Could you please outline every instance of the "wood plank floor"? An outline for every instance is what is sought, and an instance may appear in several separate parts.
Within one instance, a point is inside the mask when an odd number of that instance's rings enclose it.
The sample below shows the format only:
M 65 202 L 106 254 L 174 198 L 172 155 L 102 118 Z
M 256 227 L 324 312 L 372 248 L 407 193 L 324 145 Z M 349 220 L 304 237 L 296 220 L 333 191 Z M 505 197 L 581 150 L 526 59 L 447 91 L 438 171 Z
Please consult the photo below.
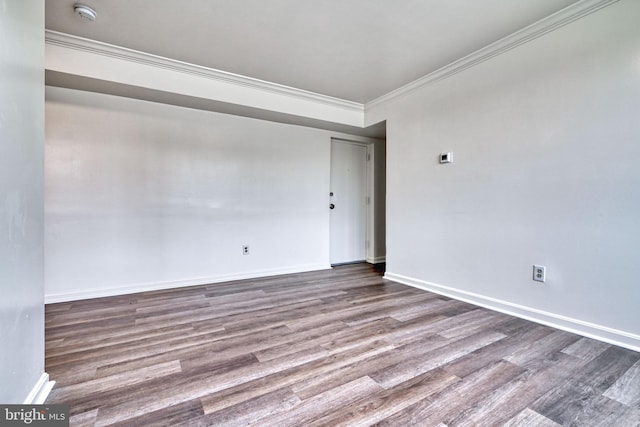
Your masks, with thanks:
M 368 264 L 355 264 L 326 271 L 233 282 L 50 305 L 46 305 L 46 370 L 57 383 L 47 402 L 70 404 L 72 426 L 245 426 L 370 426 L 640 426 L 640 354 L 384 280 L 380 272 Z

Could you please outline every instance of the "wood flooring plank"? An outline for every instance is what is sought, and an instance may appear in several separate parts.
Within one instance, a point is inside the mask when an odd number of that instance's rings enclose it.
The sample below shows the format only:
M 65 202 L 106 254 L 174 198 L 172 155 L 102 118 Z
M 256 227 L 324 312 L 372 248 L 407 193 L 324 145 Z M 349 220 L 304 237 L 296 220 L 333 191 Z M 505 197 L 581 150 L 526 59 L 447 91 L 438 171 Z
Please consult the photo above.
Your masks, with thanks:
M 270 344 L 268 338 L 277 335 L 284 335 L 288 333 L 286 327 L 273 328 L 269 325 L 265 325 L 264 328 L 259 328 L 242 331 L 223 331 L 213 339 L 207 335 L 198 335 L 205 338 L 199 343 L 187 346 L 178 345 L 172 347 L 170 343 L 166 343 L 164 351 L 151 354 L 142 353 L 131 354 L 125 360 L 113 361 L 100 359 L 85 363 L 97 365 L 97 376 L 104 376 L 163 362 L 176 359 L 184 361 L 189 359 L 195 355 L 220 354 L 219 359 L 223 359 L 241 355 L 249 354 L 257 348 L 261 348 Z M 223 355 L 221 353 L 226 349 L 231 349 Z M 252 351 L 247 352 L 242 349 L 248 349 Z M 255 346 L 249 348 L 249 344 Z
M 48 347 L 46 348 L 52 349 L 56 348 L 64 344 L 65 340 L 64 338 L 58 338 L 60 339 L 55 339 L 45 340 L 45 345 Z
M 312 347 L 320 347 L 324 344 L 334 339 L 338 339 L 350 332 L 341 321 L 330 323 L 313 329 L 303 336 L 296 334 L 290 334 L 286 340 L 281 340 L 273 345 L 253 351 L 253 354 L 261 361 L 271 360 Z
M 98 408 L 85 412 L 69 416 L 69 425 L 76 427 L 94 427 L 98 411 Z
M 204 300 L 205 296 L 203 289 L 199 288 L 198 292 L 188 293 L 185 292 L 181 289 L 174 289 L 173 292 L 167 292 L 166 294 L 159 296 L 154 296 L 146 294 L 144 298 L 139 298 L 135 303 L 135 307 L 138 309 L 151 309 L 158 308 L 162 309 L 164 307 L 171 306 L 174 304 L 180 304 Z
M 81 383 L 92 380 L 96 377 L 97 372 L 97 368 L 94 366 L 81 365 L 76 367 L 72 370 L 67 366 L 51 367 L 47 369 L 47 372 L 51 378 L 56 378 L 56 387 L 51 391 L 55 394 L 57 390 L 65 386 Z
M 199 299 L 186 302 L 174 303 L 172 304 L 170 300 L 161 305 L 157 305 L 141 307 L 139 305 L 135 310 L 136 319 L 157 318 L 161 316 L 169 315 L 173 314 L 173 315 L 182 313 L 187 314 L 195 310 L 199 310 L 212 307 L 210 303 L 206 298 Z
M 71 385 L 60 387 L 56 389 L 56 399 L 60 401 L 74 400 L 92 393 L 100 393 L 104 391 L 125 387 L 147 381 L 151 379 L 157 378 L 181 372 L 181 368 L 180 361 L 176 361 L 167 362 L 131 371 L 106 377 L 99 378 Z
M 100 319 L 93 319 L 82 322 L 69 325 L 55 326 L 45 326 L 46 330 L 46 336 L 47 340 L 53 340 L 71 336 L 76 334 L 95 335 L 114 330 L 120 330 L 131 327 L 135 325 L 135 315 L 128 315 L 122 317 L 112 318 L 107 322 Z
M 592 360 L 611 347 L 611 345 L 609 344 L 584 337 L 572 344 L 562 350 L 563 353 L 568 354 L 586 361 L 590 361 Z
M 640 360 L 631 367 L 611 386 L 603 393 L 604 396 L 630 406 L 636 407 L 640 409 Z
M 97 364 L 96 373 L 96 378 L 101 377 L 105 377 L 120 373 L 138 369 L 165 362 L 172 360 L 180 360 L 184 370 L 185 363 L 196 354 L 201 355 L 212 354 L 211 346 L 204 345 L 201 347 L 196 346 L 192 347 L 180 348 L 176 350 L 168 350 L 165 352 L 157 354 L 137 357 L 114 363 L 102 364 Z M 252 354 L 238 356 L 239 358 L 257 361 Z M 216 360 L 220 363 L 224 363 L 230 358 L 235 359 L 231 356 L 228 358 L 222 357 L 217 357 Z
M 483 331 L 443 346 L 418 357 L 416 361 L 410 364 L 402 362 L 386 368 L 375 371 L 370 376 L 385 388 L 390 388 L 413 377 L 433 369 L 440 367 L 453 360 L 457 359 L 485 346 L 504 338 L 503 334 L 490 331 Z
M 444 308 L 449 309 L 458 306 L 470 307 L 467 304 L 459 301 L 447 300 L 437 297 L 436 298 L 434 293 L 434 297 L 422 303 L 412 304 L 395 309 L 389 314 L 390 317 L 403 322 L 424 316 L 427 313 L 434 313 L 435 310 L 441 310 Z
M 391 299 L 399 299 L 413 296 L 417 294 L 414 289 L 403 289 L 391 290 L 387 288 L 378 288 L 370 286 L 356 288 L 354 289 L 344 289 L 345 295 L 334 297 L 323 297 L 323 302 L 330 303 L 334 300 L 344 301 L 355 304 L 362 304 Z M 432 295 L 425 295 L 426 300 L 431 300 L 436 297 Z
M 276 416 L 282 413 L 287 412 L 296 406 L 300 405 L 301 401 L 289 388 L 284 387 L 241 402 L 218 411 L 209 413 L 183 423 L 185 427 L 195 425 L 193 424 L 211 426 L 238 427 L 253 424 L 258 424 L 263 418 Z
M 466 337 L 481 331 L 494 328 L 501 323 L 505 323 L 511 319 L 509 317 L 501 313 L 486 311 L 483 310 L 482 316 L 467 324 L 459 324 L 450 326 L 443 330 L 439 331 L 439 335 L 440 335 L 448 339 L 455 339 L 461 337 Z
M 203 415 L 203 411 L 199 399 L 195 399 L 166 407 L 159 410 L 148 413 L 141 416 L 129 418 L 124 421 L 110 424 L 110 427 L 172 427 L 186 422 L 189 426 L 194 426 L 194 421 Z
M 325 372 L 330 372 L 345 365 L 354 364 L 386 352 L 394 347 L 384 342 L 373 342 L 363 346 L 347 350 L 339 354 L 333 354 L 325 358 L 315 360 L 302 364 L 237 385 L 203 397 L 202 400 L 205 413 L 211 413 L 273 391 L 280 388 L 293 386 L 309 377 L 323 376 Z M 331 389 L 338 385 L 352 380 L 352 378 L 337 383 L 323 390 Z
M 601 395 L 593 395 L 582 402 L 581 406 L 572 405 L 568 411 L 562 416 L 561 425 L 600 427 L 638 427 L 640 424 L 640 410 L 635 408 L 631 408 L 614 400 L 609 399 Z
M 231 304 L 244 304 L 253 305 L 253 301 L 264 301 L 267 296 L 266 292 L 262 289 L 257 289 L 248 291 L 216 296 L 211 296 L 207 298 L 208 301 L 212 307 L 225 307 Z
M 527 342 L 527 345 L 523 346 L 506 357 L 504 359 L 519 365 L 524 365 L 529 362 L 538 358 L 545 357 L 550 354 L 552 354 L 576 342 L 579 338 L 578 336 L 567 332 L 558 330 L 536 341 Z
M 531 342 L 536 342 L 550 334 L 553 330 L 545 326 L 538 325 L 527 322 L 524 326 L 512 332 L 503 339 L 476 350 L 469 354 L 449 363 L 444 366 L 448 371 L 462 378 L 477 370 L 489 365 L 496 361 L 504 358 Z M 505 330 L 504 333 L 510 333 Z
M 526 407 L 524 410 L 504 424 L 504 427 L 560 427 L 560 424 L 557 423 Z
M 79 324 L 83 324 L 88 320 L 100 319 L 104 322 L 108 322 L 110 319 L 127 318 L 136 314 L 136 309 L 133 307 L 126 309 L 122 307 L 117 306 L 113 307 L 97 308 L 93 310 L 79 312 L 72 310 L 50 316 L 46 318 L 45 325 L 53 328 L 58 327 L 75 325 Z
M 390 334 L 387 339 L 395 343 L 402 343 L 412 339 L 413 336 L 420 334 L 428 334 L 439 333 L 462 324 L 472 324 L 477 318 L 487 315 L 480 310 L 473 308 L 466 303 L 462 308 L 464 311 L 456 311 L 452 314 L 448 308 L 441 307 L 424 314 L 424 316 L 405 321 L 403 328 Z
M 132 348 L 143 343 L 146 344 L 154 342 L 165 342 L 169 341 L 173 338 L 180 338 L 194 330 L 190 325 L 179 325 L 163 328 L 157 328 L 150 330 L 145 329 L 141 331 L 132 327 L 128 333 L 112 334 L 90 337 L 82 339 L 70 339 L 62 344 L 48 350 L 47 357 L 51 360 L 54 356 L 66 355 L 83 351 L 98 351 L 103 348 L 126 344 L 128 348 Z M 210 332 L 222 331 L 224 329 L 220 327 Z
M 217 374 L 230 371 L 251 365 L 261 363 L 253 353 L 242 354 L 238 355 L 227 355 L 214 351 L 205 352 L 197 351 L 183 357 L 180 360 L 182 371 L 188 374 L 206 372 L 210 374 Z
M 170 385 L 170 389 L 161 389 L 154 393 L 150 394 L 145 390 L 134 393 L 125 400 L 117 400 L 113 406 L 103 406 L 100 411 L 97 426 L 123 421 L 134 416 L 139 416 L 162 409 L 173 404 L 199 398 L 218 391 L 284 370 L 292 366 L 301 365 L 311 361 L 320 359 L 326 355 L 326 351 L 312 350 L 290 355 L 282 359 L 256 364 L 252 364 L 233 371 L 223 373 L 219 375 L 212 375 L 207 372 L 203 372 L 179 379 Z
M 135 324 L 140 325 L 151 323 L 171 322 L 176 323 L 178 322 L 183 323 L 214 319 L 218 319 L 230 314 L 241 313 L 245 313 L 253 309 L 258 310 L 265 308 L 269 308 L 273 307 L 272 301 L 267 297 L 258 301 L 230 303 L 224 306 L 213 309 L 211 305 L 205 307 L 184 312 L 172 312 L 155 315 L 142 316 L 136 315 Z
M 524 369 L 504 360 L 500 360 L 488 365 L 464 378 L 432 396 L 427 396 L 413 404 L 380 421 L 375 425 L 387 427 L 422 425 L 435 425 L 441 422 L 449 422 L 466 409 L 473 407 L 483 398 L 494 390 L 509 382 L 523 373 Z
M 332 320 L 340 320 L 351 325 L 355 325 L 387 316 L 386 311 L 391 307 L 395 307 L 402 304 L 404 301 L 386 300 L 377 300 L 364 304 L 360 304 L 346 303 L 342 306 L 333 307 L 330 311 L 313 314 L 304 318 L 297 319 L 286 324 L 291 328 L 296 329 L 308 328 L 318 324 L 324 323 L 328 317 Z M 416 295 L 408 298 L 413 301 L 423 300 L 426 296 Z
M 386 418 L 414 403 L 438 392 L 459 380 L 456 376 L 450 374 L 443 370 L 436 369 L 412 378 L 390 389 L 379 390 L 360 399 L 347 406 L 343 406 L 339 409 L 308 424 L 309 427 L 313 426 L 324 427 L 343 426 L 348 427 L 369 426 Z
M 81 360 L 87 363 L 101 365 L 113 364 L 143 357 L 149 357 L 162 354 L 168 351 L 183 350 L 190 352 L 196 350 L 226 352 L 227 356 L 232 352 L 236 354 L 255 351 L 272 345 L 276 345 L 289 339 L 292 333 L 286 326 L 262 329 L 257 331 L 247 331 L 243 334 L 215 330 L 209 333 L 203 332 L 197 335 L 188 335 L 184 337 L 178 337 L 165 341 L 154 339 L 139 340 L 134 344 L 124 343 L 96 350 L 85 350 L 47 358 L 47 364 L 54 366 L 61 364 L 76 363 Z
M 390 314 L 398 310 L 405 309 L 419 303 L 433 299 L 433 295 L 427 294 L 413 294 L 400 297 L 391 298 L 387 297 L 359 302 L 354 301 L 350 303 L 350 307 L 366 307 L 366 310 L 359 310 L 344 320 L 347 324 L 355 326 L 384 317 L 390 317 Z
M 386 280 L 380 268 L 362 263 L 318 271 L 195 286 L 47 305 L 45 309 L 45 369 L 56 384 L 46 403 L 69 403 L 72 425 L 123 426 L 295 425 L 474 426 L 514 425 L 638 426 L 640 354 Z
M 401 322 L 389 317 L 385 317 L 369 322 L 365 324 L 351 327 L 346 329 L 343 333 L 338 336 L 329 337 L 320 345 L 331 353 L 338 353 L 348 349 L 360 346 L 370 342 L 378 341 L 386 337 L 387 334 L 402 327 Z
M 569 356 L 560 353 L 549 358 L 530 361 L 524 372 L 507 383 L 496 388 L 486 395 L 472 407 L 467 408 L 446 423 L 451 426 L 467 426 L 472 427 L 491 424 L 500 425 L 506 422 L 528 407 L 551 387 L 565 381 L 570 376 L 579 371 L 580 367 L 574 363 L 574 359 Z
M 289 321 L 304 317 L 310 314 L 316 313 L 326 306 L 322 300 L 318 299 L 284 305 L 281 305 L 269 309 L 257 310 L 249 314 L 243 313 L 234 314 L 220 319 L 215 319 L 216 322 L 223 322 L 225 329 L 229 331 L 243 331 L 263 327 L 266 325 L 275 326 L 286 325 Z M 198 328 L 202 325 L 207 323 L 208 321 L 202 322 L 193 322 L 194 327 Z
M 365 376 L 337 387 L 331 390 L 301 402 L 301 403 L 285 413 L 279 413 L 272 416 L 265 417 L 249 425 L 289 427 L 304 426 L 309 425 L 314 421 L 327 413 L 332 412 L 334 408 L 348 406 L 362 398 L 382 389 L 376 382 L 369 377 Z
M 382 371 L 406 362 L 407 366 L 413 366 L 415 360 L 420 360 L 424 354 L 434 348 L 444 346 L 447 342 L 437 335 L 432 335 L 399 348 L 391 344 L 381 341 L 382 346 L 386 343 L 386 351 L 379 352 L 367 358 L 361 358 L 350 363 L 336 366 L 335 369 L 327 369 L 314 375 L 308 375 L 307 378 L 294 384 L 291 388 L 303 399 L 325 392 L 336 386 L 355 379 L 362 376 L 369 375 L 373 372 Z
M 72 304 L 68 302 L 65 302 L 61 303 L 56 303 L 46 304 L 45 307 L 45 315 L 50 316 L 52 316 L 58 313 L 70 310 L 72 308 Z
M 531 409 L 560 424 L 572 419 L 577 414 L 583 413 L 591 400 L 596 399 L 608 389 L 630 368 L 639 361 L 640 354 L 617 347 L 611 347 L 580 369 L 579 375 L 563 382 L 543 395 L 531 405 Z

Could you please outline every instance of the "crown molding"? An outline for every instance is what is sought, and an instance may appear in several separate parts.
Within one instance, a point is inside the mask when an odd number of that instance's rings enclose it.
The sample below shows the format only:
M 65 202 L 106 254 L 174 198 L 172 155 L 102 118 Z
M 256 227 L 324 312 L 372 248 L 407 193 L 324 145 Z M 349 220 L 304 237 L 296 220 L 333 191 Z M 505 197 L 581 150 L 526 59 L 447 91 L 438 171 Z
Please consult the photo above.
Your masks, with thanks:
M 50 30 L 45 30 L 45 44 L 108 57 L 172 71 L 192 75 L 242 87 L 322 104 L 341 109 L 364 114 L 364 105 L 359 103 L 312 92 L 262 80 L 189 63 L 89 39 Z
M 213 80 L 240 88 L 245 88 L 327 106 L 364 117 L 366 110 L 400 97 L 427 85 L 440 81 L 504 53 L 619 1 L 620 0 L 581 0 L 561 10 L 499 40 L 418 79 L 365 104 L 350 101 L 266 81 L 172 59 L 110 44 L 50 30 L 45 30 L 45 44 L 87 53 L 100 55 L 115 59 Z
M 567 7 L 503 38 L 418 79 L 365 104 L 365 111 L 381 104 L 392 100 L 430 84 L 440 81 L 520 46 L 592 13 L 619 1 L 620 0 L 582 0 Z

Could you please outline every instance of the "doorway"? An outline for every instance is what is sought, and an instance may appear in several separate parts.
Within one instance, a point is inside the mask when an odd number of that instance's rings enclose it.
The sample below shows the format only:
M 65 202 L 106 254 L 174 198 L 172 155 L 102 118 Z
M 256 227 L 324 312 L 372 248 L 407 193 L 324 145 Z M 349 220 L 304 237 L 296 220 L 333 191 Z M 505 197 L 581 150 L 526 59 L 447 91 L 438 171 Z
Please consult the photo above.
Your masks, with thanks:
M 368 204 L 370 200 L 370 174 L 368 163 L 370 159 L 369 146 L 361 143 L 332 139 L 331 146 L 330 201 L 330 261 L 332 265 L 364 261 L 367 257 L 367 229 L 369 213 Z

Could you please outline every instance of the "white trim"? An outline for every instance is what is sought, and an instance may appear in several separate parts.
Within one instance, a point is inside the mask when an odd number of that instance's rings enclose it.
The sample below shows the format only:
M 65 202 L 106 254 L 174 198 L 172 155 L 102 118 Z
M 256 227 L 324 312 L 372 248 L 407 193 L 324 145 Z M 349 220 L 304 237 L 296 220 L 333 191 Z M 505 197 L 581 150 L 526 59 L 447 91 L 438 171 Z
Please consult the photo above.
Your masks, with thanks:
M 45 30 L 45 45 L 105 57 L 130 63 L 207 79 L 240 90 L 256 90 L 269 95 L 283 96 L 287 99 L 301 101 L 312 105 L 330 107 L 338 116 L 327 112 L 310 114 L 309 117 L 324 120 L 333 121 L 364 128 L 366 124 L 366 110 L 416 90 L 426 85 L 440 81 L 535 39 L 614 3 L 620 0 L 581 0 L 555 13 L 420 78 L 367 103 L 363 104 L 236 74 L 172 59 L 50 30 Z M 68 64 L 60 72 L 70 72 L 69 67 L 73 68 L 66 59 L 63 63 Z M 261 104 L 255 108 L 268 108 Z M 223 102 L 233 102 L 225 98 Z M 49 58 L 46 66 L 49 70 Z
M 614 3 L 620 0 L 581 0 L 559 11 L 478 50 L 418 79 L 365 104 L 365 110 L 394 99 L 425 86 L 442 80 L 511 50 L 521 45 L 533 40 Z
M 374 264 L 382 263 L 386 262 L 386 256 L 379 256 L 381 257 L 377 257 L 367 258 L 366 261 L 367 263 Z
M 43 404 L 48 396 L 50 392 L 55 384 L 55 381 L 49 381 L 49 376 L 46 372 L 42 373 L 40 377 L 22 404 L 28 405 L 39 404 Z
M 375 235 L 375 168 L 375 151 L 373 143 L 366 146 L 366 158 L 365 162 L 366 168 L 367 178 L 366 199 L 367 197 L 366 210 L 366 236 L 365 259 L 371 259 L 375 253 L 376 244 Z
M 331 269 L 331 266 L 327 264 L 315 264 L 279 269 L 265 270 L 219 276 L 195 278 L 173 281 L 147 283 L 133 284 L 117 287 L 98 289 L 87 291 L 62 293 L 45 295 L 45 304 L 64 302 L 95 298 L 123 295 L 127 294 L 193 286 L 205 285 L 237 280 L 242 280 L 281 275 L 307 272 Z
M 375 190 L 374 181 L 375 177 L 374 170 L 375 161 L 373 148 L 375 143 L 375 139 L 366 139 L 358 140 L 354 138 L 330 137 L 331 143 L 338 142 L 360 146 L 365 148 L 366 152 L 365 166 L 366 172 L 366 187 L 365 192 L 369 202 L 366 206 L 365 229 L 365 261 L 367 262 L 372 257 L 375 250 L 375 232 L 374 227 L 375 221 Z M 330 168 L 333 168 L 332 157 Z M 340 265 L 341 263 L 331 265 Z
M 144 65 L 178 72 L 193 75 L 234 85 L 305 100 L 362 113 L 364 109 L 363 104 L 291 87 L 237 74 L 193 64 L 118 46 L 51 30 L 45 30 L 45 44 L 90 53 Z
M 413 287 L 432 292 L 500 312 L 563 330 L 636 351 L 640 351 L 640 335 L 635 334 L 576 319 L 497 299 L 421 280 L 393 273 L 386 272 L 384 278 Z

